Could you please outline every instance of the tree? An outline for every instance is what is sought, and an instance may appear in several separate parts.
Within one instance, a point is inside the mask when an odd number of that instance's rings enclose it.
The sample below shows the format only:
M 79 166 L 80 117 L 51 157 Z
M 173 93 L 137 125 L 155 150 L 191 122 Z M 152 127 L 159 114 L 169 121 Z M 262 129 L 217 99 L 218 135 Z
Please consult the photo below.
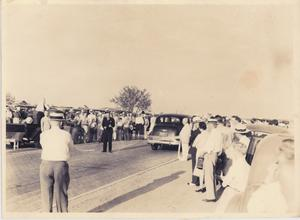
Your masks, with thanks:
M 146 89 L 141 90 L 134 86 L 125 86 L 119 93 L 119 95 L 111 99 L 111 103 L 112 102 L 123 109 L 124 110 L 132 112 L 135 112 L 149 110 L 151 106 L 152 102 L 151 100 L 150 93 L 145 90 Z
M 11 94 L 8 92 L 6 94 L 6 104 L 9 105 L 14 105 L 16 101 L 15 97 Z

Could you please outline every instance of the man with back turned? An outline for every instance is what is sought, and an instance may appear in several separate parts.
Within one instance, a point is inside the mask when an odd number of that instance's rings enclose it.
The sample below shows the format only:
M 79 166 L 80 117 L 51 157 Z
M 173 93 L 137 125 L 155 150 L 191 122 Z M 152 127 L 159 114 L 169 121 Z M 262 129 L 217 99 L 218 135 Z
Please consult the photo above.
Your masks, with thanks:
M 112 153 L 112 141 L 113 129 L 115 125 L 115 121 L 113 117 L 112 117 L 110 113 L 106 113 L 104 117 L 102 122 L 103 132 L 103 152 L 107 152 L 107 142 L 109 146 L 109 152 Z
M 70 157 L 70 148 L 72 147 L 73 143 L 70 133 L 60 128 L 61 123 L 63 119 L 63 116 L 54 113 L 50 114 L 50 118 L 51 128 L 48 130 L 46 130 L 41 134 L 40 141 L 42 148 L 42 152 L 41 157 L 42 161 L 40 167 L 40 180 L 42 203 L 42 207 L 44 212 L 52 212 L 52 204 L 54 198 L 56 205 L 56 212 L 68 212 L 68 188 L 70 180 L 69 173 L 69 166 L 67 161 Z

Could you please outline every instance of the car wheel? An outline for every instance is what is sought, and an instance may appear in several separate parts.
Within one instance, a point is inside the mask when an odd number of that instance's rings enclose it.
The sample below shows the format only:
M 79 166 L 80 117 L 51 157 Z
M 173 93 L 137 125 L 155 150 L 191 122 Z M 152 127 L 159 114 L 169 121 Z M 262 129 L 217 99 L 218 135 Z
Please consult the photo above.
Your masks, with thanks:
M 152 144 L 151 147 L 152 150 L 157 150 L 158 149 L 158 145 L 156 144 Z

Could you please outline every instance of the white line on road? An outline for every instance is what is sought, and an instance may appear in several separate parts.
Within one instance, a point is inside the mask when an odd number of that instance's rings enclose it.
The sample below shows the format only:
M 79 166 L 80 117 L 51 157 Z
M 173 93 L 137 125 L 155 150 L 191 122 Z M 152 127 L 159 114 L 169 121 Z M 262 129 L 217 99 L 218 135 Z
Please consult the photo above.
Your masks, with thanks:
M 178 160 L 177 158 L 176 158 L 160 164 L 154 166 L 144 170 L 138 172 L 121 179 L 117 180 L 103 186 L 99 187 L 95 189 L 81 194 L 73 197 L 68 200 L 70 201 L 75 200 L 87 195 L 92 194 L 96 192 L 112 186 L 118 183 L 122 182 L 131 178 L 145 173 L 158 168 L 165 165 L 172 163 Z
M 116 152 L 121 151 L 129 148 L 129 149 L 133 147 L 141 145 L 140 144 L 140 142 L 136 143 L 125 143 L 127 144 L 123 147 L 121 148 L 117 148 L 116 150 L 113 151 Z M 92 147 L 96 147 L 93 149 L 81 149 L 79 148 L 83 146 L 78 146 L 74 145 L 74 148 L 79 151 L 82 152 L 86 152 L 97 151 L 98 147 L 96 144 Z M 119 144 L 121 144 L 120 142 Z M 143 144 L 142 146 L 144 146 Z

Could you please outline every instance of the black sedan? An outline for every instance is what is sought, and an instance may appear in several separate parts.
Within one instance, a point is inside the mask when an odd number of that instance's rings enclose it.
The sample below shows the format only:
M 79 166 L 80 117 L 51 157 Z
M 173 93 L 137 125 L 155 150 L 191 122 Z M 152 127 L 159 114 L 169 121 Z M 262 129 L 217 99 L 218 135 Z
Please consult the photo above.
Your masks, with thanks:
M 155 124 L 153 129 L 150 133 L 148 137 L 148 142 L 153 150 L 157 150 L 159 146 L 166 145 L 174 146 L 174 147 L 178 146 L 180 141 L 179 136 L 179 134 L 184 125 L 183 126 L 183 122 L 182 122 L 184 118 L 188 118 L 191 116 L 180 114 L 160 114 L 156 119 Z

